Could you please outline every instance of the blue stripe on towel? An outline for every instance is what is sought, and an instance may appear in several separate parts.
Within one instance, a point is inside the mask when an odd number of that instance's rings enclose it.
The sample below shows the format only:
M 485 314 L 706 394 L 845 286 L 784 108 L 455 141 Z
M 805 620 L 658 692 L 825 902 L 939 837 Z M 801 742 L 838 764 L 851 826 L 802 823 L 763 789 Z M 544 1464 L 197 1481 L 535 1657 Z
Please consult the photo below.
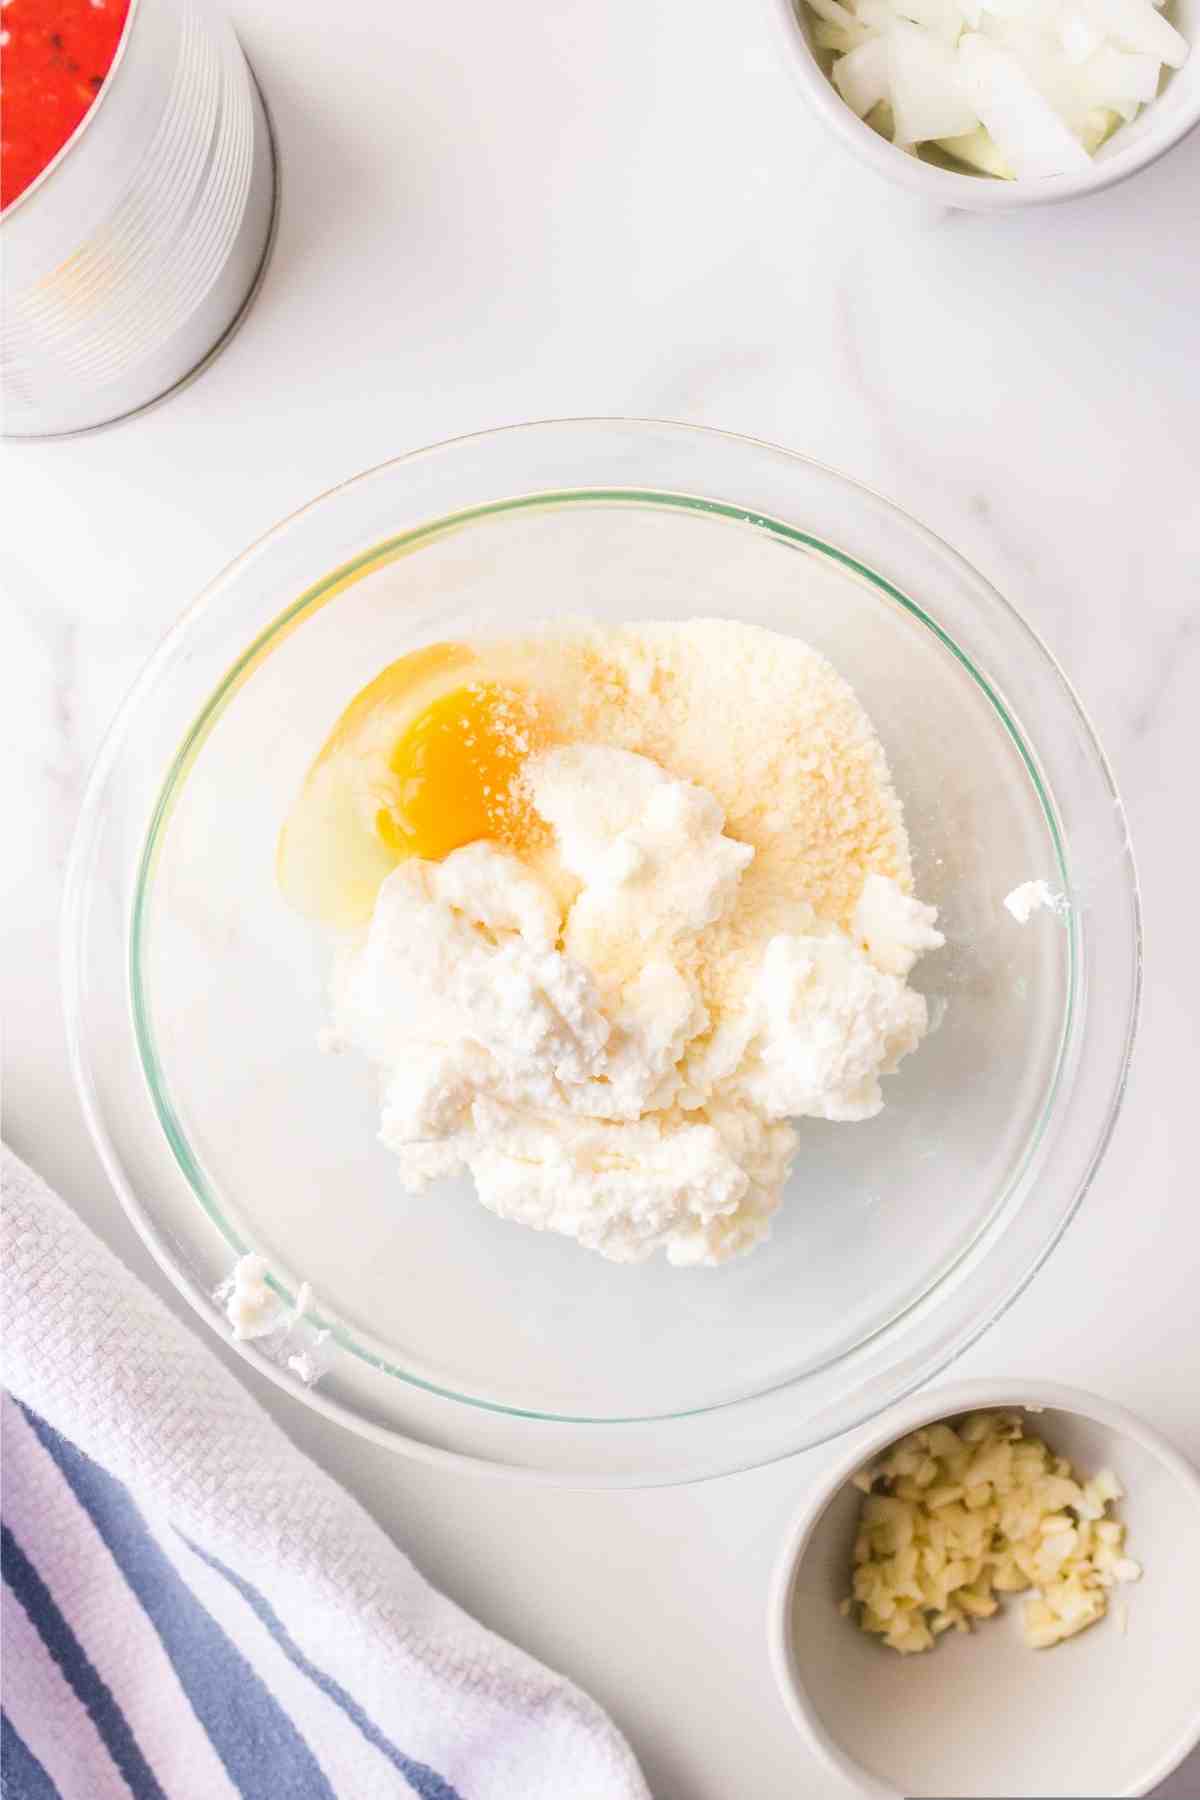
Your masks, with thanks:
M 6 1524 L 0 1528 L 4 1580 L 34 1625 L 47 1650 L 91 1718 L 108 1751 L 137 1800 L 167 1800 L 164 1793 L 140 1749 L 119 1706 L 75 1636 L 42 1579 Z
M 23 1408 L 29 1423 L 86 1510 L 159 1635 L 185 1693 L 238 1791 L 248 1800 L 337 1800 L 322 1768 L 292 1722 L 249 1663 L 191 1591 L 154 1540 L 124 1487 L 33 1413 Z
M 0 1713 L 0 1795 L 5 1800 L 62 1800 L 59 1791 L 42 1765 L 27 1747 L 6 1713 Z
M 369 1743 L 383 1754 L 402 1775 L 421 1800 L 462 1800 L 456 1790 L 431 1768 L 408 1757 L 391 1743 L 344 1688 L 307 1658 L 264 1597 L 249 1583 L 211 1554 L 184 1537 L 189 1548 L 209 1567 L 224 1577 L 244 1599 L 294 1665 L 300 1670 L 349 1717 Z

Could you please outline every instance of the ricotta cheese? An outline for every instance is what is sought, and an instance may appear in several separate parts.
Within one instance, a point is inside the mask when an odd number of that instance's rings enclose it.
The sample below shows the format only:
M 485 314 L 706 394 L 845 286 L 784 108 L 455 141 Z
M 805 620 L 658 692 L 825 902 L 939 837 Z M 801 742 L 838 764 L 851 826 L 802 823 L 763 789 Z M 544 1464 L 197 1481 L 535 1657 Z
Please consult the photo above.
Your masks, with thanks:
M 364 942 L 345 957 L 335 991 L 335 1031 L 384 1069 L 382 1134 L 409 1189 L 467 1168 L 483 1204 L 504 1218 L 564 1234 L 618 1262 L 640 1261 L 661 1247 L 673 1264 L 714 1264 L 751 1247 L 765 1235 L 797 1148 L 793 1117 L 864 1120 L 882 1107 L 881 1081 L 928 1029 L 926 1002 L 904 980 L 918 954 L 941 943 L 933 910 L 908 897 L 890 875 L 870 874 L 846 929 L 818 917 L 802 895 L 739 915 L 742 881 L 756 850 L 727 832 L 724 810 L 713 794 L 634 751 L 580 742 L 531 756 L 524 775 L 530 801 L 553 835 L 552 873 L 491 842 L 472 842 L 437 863 L 408 859 L 383 882 Z
M 213 1296 L 222 1307 L 236 1341 L 269 1340 L 259 1346 L 268 1358 L 291 1371 L 305 1386 L 314 1386 L 326 1372 L 333 1354 L 332 1331 L 309 1316 L 313 1298 L 310 1283 L 301 1282 L 293 1306 L 289 1307 L 269 1283 L 266 1259 L 252 1251 L 241 1256 Z
M 259 1255 L 249 1252 L 238 1259 L 230 1276 L 218 1291 L 217 1297 L 222 1303 L 235 1340 L 244 1341 L 268 1335 L 280 1328 L 287 1315 L 287 1306 L 267 1283 L 267 1262 Z

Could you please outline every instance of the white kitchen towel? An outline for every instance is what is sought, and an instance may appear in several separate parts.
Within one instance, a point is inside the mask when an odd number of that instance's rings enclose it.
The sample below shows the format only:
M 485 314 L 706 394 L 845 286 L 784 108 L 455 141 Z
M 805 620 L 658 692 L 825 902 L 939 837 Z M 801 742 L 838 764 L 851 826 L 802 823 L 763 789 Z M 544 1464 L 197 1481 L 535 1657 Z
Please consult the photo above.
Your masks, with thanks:
M 649 1800 L 630 1749 L 601 1710 L 574 1686 L 487 1631 L 431 1588 L 355 1501 L 296 1448 L 207 1347 L 157 1300 L 18 1159 L 3 1151 L 4 1525 L 3 1793 L 6 1800 L 334 1800 Z

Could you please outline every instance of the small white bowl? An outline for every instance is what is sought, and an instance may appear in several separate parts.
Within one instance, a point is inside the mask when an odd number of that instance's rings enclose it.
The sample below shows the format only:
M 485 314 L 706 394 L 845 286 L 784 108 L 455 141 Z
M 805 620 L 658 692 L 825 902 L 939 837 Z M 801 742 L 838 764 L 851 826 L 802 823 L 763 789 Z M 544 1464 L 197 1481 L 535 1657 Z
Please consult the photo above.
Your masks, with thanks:
M 1048 1383 L 986 1381 L 926 1391 L 888 1413 L 831 1468 L 789 1532 L 772 1583 L 768 1614 L 769 1649 L 783 1698 L 800 1732 L 828 1766 L 877 1800 L 906 1796 L 1109 1796 L 1144 1795 L 1167 1776 L 1200 1740 L 1200 1475 L 1160 1436 L 1129 1413 L 1085 1392 Z M 1031 1428 L 1086 1473 L 1111 1466 L 1127 1490 L 1117 1514 L 1128 1526 L 1129 1553 L 1145 1566 L 1142 1581 L 1116 1589 L 1107 1616 L 1077 1637 L 1046 1651 L 1031 1650 L 1020 1635 L 1019 1599 L 967 1637 L 951 1634 L 928 1653 L 901 1657 L 859 1630 L 838 1608 L 849 1587 L 852 1545 L 861 1498 L 850 1478 L 896 1440 L 924 1424 L 995 1406 L 1034 1411 Z
M 936 203 L 968 210 L 993 212 L 1098 193 L 1153 163 L 1200 122 L 1200 0 L 1168 0 L 1168 15 L 1193 49 L 1182 69 L 1165 71 L 1158 95 L 1128 124 L 1120 127 L 1095 155 L 1090 169 L 1080 174 L 1029 181 L 1013 181 L 942 168 L 898 149 L 858 117 L 836 91 L 827 73 L 830 57 L 814 47 L 811 35 L 814 17 L 804 0 L 774 0 L 788 43 L 788 52 L 801 84 L 817 115 L 849 151 L 886 179 Z

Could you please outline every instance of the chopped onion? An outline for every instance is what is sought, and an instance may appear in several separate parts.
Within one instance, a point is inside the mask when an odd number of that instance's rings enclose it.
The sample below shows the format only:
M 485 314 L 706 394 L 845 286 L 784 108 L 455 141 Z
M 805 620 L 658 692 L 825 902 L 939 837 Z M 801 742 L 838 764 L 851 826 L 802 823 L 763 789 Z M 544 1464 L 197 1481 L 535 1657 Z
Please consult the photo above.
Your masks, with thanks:
M 844 28 L 819 19 L 812 30 L 813 41 L 818 47 L 835 51 L 840 57 L 847 55 L 870 40 L 867 33 L 858 26 Z
M 1160 73 L 1160 62 L 1149 55 L 1121 52 L 1106 43 L 1080 68 L 1080 76 L 1095 104 L 1119 106 L 1131 103 L 1145 103 L 1152 99 L 1157 91 Z
M 873 32 L 886 35 L 895 25 L 899 16 L 889 0 L 857 0 L 855 16 L 862 25 Z
M 1181 68 L 1188 55 L 1188 43 L 1175 28 L 1159 14 L 1149 0 L 1078 0 L 1080 8 L 1103 36 L 1111 39 L 1122 49 L 1151 56 L 1173 68 Z
M 833 25 L 852 30 L 856 24 L 855 14 L 837 0 L 808 0 L 811 9 L 820 18 Z
M 953 0 L 891 0 L 896 12 L 902 18 L 922 27 L 951 46 L 956 44 L 964 28 L 963 14 Z
M 1002 20 L 1008 19 L 1021 20 L 1038 17 L 1040 9 L 1037 0 L 980 0 L 983 13 Z
M 1007 180 L 1013 178 L 1013 172 L 1001 156 L 993 140 L 981 125 L 971 132 L 955 137 L 949 137 L 938 140 L 939 147 L 958 161 L 985 174 Z
M 1014 57 L 1032 85 L 1072 133 L 1083 142 L 1094 100 L 1076 69 L 1065 60 L 1057 40 L 1034 21 L 1011 20 L 1000 23 L 992 35 L 995 43 Z
M 977 116 L 965 92 L 958 54 L 952 47 L 912 24 L 899 24 L 888 37 L 891 98 L 895 124 L 895 141 L 900 144 L 914 144 L 967 133 L 975 126 Z
M 969 34 L 961 41 L 959 52 L 967 93 L 979 119 L 1018 178 L 1039 179 L 1074 172 L 1090 165 L 1087 152 L 1031 81 L 1015 57 L 980 34 Z
M 886 38 L 877 36 L 838 60 L 833 69 L 833 80 L 844 100 L 861 119 L 890 94 L 889 75 L 889 47 Z
M 1072 11 L 1065 14 L 1059 22 L 1058 36 L 1068 63 L 1079 64 L 1095 53 L 1101 46 L 1102 40 L 1092 24 L 1083 14 L 1077 11 Z
M 912 155 L 921 144 L 935 143 L 965 166 L 999 178 L 1042 179 L 1085 170 L 1089 157 L 1122 121 L 1128 121 L 1157 95 L 1163 63 L 1178 69 L 1186 59 L 1189 45 L 1157 9 L 1164 0 L 807 0 L 817 17 L 812 34 L 817 49 L 832 53 L 831 79 L 843 99 L 859 117 Z

